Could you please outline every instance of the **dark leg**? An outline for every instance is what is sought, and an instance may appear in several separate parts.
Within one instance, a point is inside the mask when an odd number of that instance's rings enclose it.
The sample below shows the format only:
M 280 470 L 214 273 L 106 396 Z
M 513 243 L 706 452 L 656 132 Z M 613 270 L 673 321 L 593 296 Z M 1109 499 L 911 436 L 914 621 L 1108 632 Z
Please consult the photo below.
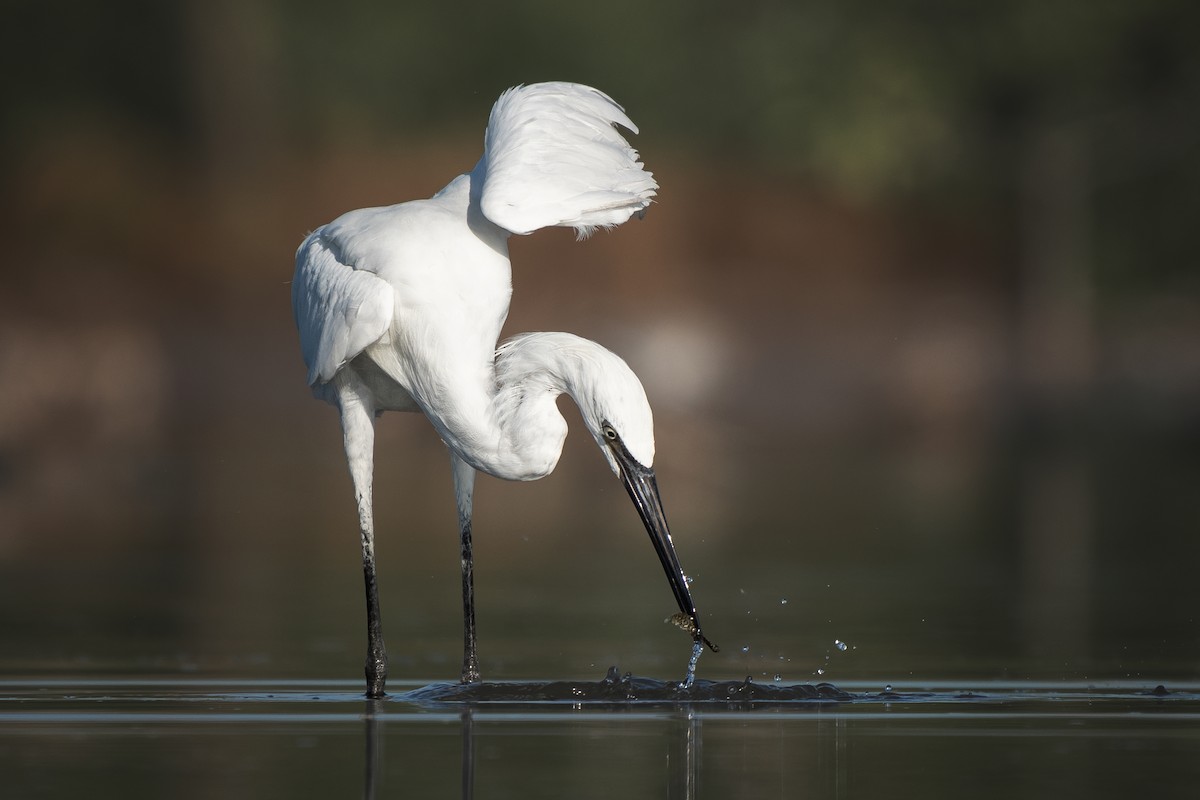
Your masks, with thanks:
M 365 666 L 367 693 L 368 698 L 383 698 L 387 669 L 387 658 L 382 632 L 375 563 L 372 503 L 372 483 L 374 428 L 374 410 L 365 391 L 356 391 L 356 384 L 344 384 L 339 390 L 339 406 L 344 436 L 344 444 L 353 483 L 358 511 L 367 612 L 368 651 Z
M 364 574 L 367 610 L 368 652 L 365 665 L 365 676 L 367 687 L 367 698 L 382 698 L 385 694 L 384 688 L 387 671 L 387 658 L 382 631 L 373 553 L 369 557 L 364 553 Z
M 464 619 L 464 656 L 461 683 L 479 682 L 480 677 L 477 653 L 473 589 L 473 563 L 471 533 L 471 526 L 468 521 L 461 529 L 462 582 Z
M 464 653 L 461 682 L 465 684 L 481 681 L 476 642 L 473 583 L 472 518 L 473 487 L 475 474 L 474 469 L 451 454 L 460 529 L 462 582 L 464 623 Z

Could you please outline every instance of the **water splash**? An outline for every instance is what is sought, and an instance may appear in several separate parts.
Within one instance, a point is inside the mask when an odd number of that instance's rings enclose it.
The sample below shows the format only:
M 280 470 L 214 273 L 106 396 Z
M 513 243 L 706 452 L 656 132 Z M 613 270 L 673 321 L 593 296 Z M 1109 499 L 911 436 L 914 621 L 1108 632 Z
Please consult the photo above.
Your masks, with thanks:
M 846 643 L 840 640 L 835 640 L 835 647 L 840 651 L 846 651 L 847 647 Z
M 664 681 L 622 673 L 614 665 L 598 683 L 585 681 L 442 683 L 435 684 L 391 697 L 396 700 L 420 704 L 564 704 L 576 709 L 586 705 L 708 703 L 717 704 L 722 708 L 854 700 L 853 696 L 828 683 L 810 684 L 791 684 L 780 682 L 756 683 L 750 679 L 715 681 L 699 678 L 689 687 L 677 681 Z
M 690 689 L 694 685 L 696 667 L 701 654 L 703 651 L 703 644 L 699 639 L 693 642 L 692 653 L 689 660 L 687 671 L 683 684 L 684 688 Z

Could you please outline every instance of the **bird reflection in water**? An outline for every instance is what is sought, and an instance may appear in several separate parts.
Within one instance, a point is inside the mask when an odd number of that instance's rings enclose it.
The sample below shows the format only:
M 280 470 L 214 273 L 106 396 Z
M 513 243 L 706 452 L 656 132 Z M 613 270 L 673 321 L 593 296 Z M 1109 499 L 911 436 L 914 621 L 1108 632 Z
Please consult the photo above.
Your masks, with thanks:
M 666 756 L 668 799 L 692 800 L 698 796 L 701 756 L 701 719 L 691 708 L 680 711 L 677 721 L 673 726 Z M 366 699 L 364 711 L 364 800 L 374 800 L 378 795 L 383 758 L 382 734 L 384 699 Z M 461 780 L 461 792 L 463 800 L 474 800 L 476 750 L 475 733 L 475 706 L 466 704 L 461 711 L 460 720 L 462 731 Z

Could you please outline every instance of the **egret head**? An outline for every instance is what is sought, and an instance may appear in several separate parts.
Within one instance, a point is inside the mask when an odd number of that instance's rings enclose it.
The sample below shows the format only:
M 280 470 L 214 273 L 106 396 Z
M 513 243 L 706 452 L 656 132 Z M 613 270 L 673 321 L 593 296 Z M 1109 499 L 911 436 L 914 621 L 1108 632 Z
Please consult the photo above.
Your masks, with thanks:
M 613 471 L 618 476 L 630 497 L 651 539 L 681 611 L 691 622 L 690 628 L 696 641 L 701 641 L 715 651 L 719 649 L 702 634 L 695 605 L 672 542 L 653 468 L 654 442 L 652 413 L 641 382 L 622 359 L 598 345 L 588 342 L 578 372 L 572 378 L 569 390 L 579 407 L 585 423 Z
M 591 341 L 566 333 L 532 333 L 515 336 L 500 347 L 497 359 L 497 377 L 500 385 L 508 387 L 510 400 L 518 407 L 533 407 L 535 396 L 549 401 L 549 406 L 539 406 L 544 413 L 553 409 L 553 397 L 565 392 L 574 400 L 589 431 L 632 500 L 654 546 L 681 612 L 690 620 L 693 638 L 717 649 L 703 636 L 686 578 L 675 553 L 653 469 L 655 451 L 652 413 L 640 380 L 620 357 Z M 565 426 L 560 415 L 554 412 L 559 424 Z M 562 439 L 557 438 L 556 447 L 561 451 Z M 548 420 L 548 412 L 538 418 Z
M 621 476 L 624 459 L 649 470 L 653 465 L 655 450 L 652 411 L 640 380 L 621 358 L 598 345 L 585 349 L 586 355 L 580 361 L 581 368 L 569 390 L 579 409 L 584 422 L 615 474 Z

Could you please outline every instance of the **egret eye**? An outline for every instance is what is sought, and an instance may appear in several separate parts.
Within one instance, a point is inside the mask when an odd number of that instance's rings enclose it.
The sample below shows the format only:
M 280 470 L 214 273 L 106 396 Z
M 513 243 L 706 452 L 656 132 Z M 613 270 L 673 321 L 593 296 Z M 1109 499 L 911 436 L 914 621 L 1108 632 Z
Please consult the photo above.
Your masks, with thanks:
M 602 432 L 605 438 L 609 441 L 617 441 L 617 434 L 614 428 L 607 424 L 602 427 Z

